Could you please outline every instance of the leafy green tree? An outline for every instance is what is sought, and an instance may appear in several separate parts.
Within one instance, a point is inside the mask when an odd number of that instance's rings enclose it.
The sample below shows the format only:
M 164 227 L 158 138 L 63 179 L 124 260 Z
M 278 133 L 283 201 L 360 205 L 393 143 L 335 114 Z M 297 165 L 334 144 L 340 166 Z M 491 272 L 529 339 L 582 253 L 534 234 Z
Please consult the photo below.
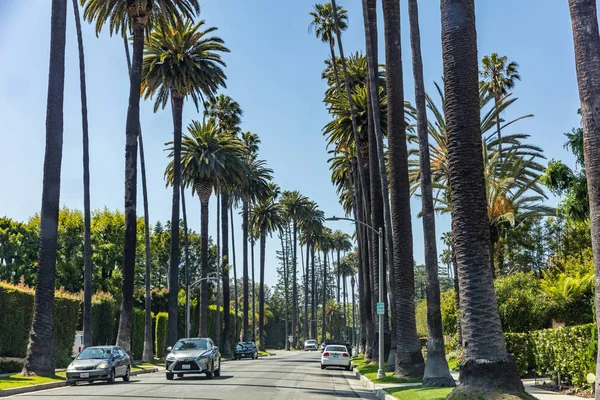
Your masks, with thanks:
M 13 284 L 17 284 L 21 281 L 28 286 L 33 286 L 35 282 L 39 240 L 39 233 L 37 227 L 29 224 L 18 222 L 3 216 L 0 220 L 0 280 L 9 282 Z
M 133 309 L 134 274 L 136 253 L 136 218 L 138 137 L 140 130 L 140 111 L 139 104 L 141 95 L 142 63 L 146 29 L 150 30 L 154 23 L 174 23 L 182 18 L 191 18 L 200 11 L 198 0 L 148 0 L 144 2 L 134 2 L 130 0 L 116 0 L 108 2 L 104 0 L 82 0 L 84 7 L 84 18 L 90 22 L 95 21 L 96 34 L 100 33 L 105 24 L 109 24 L 109 34 L 121 34 L 124 38 L 128 32 L 133 32 L 133 50 L 128 107 L 126 122 L 125 177 L 125 237 L 123 279 L 123 285 L 121 301 L 121 310 L 116 344 L 130 352 Z

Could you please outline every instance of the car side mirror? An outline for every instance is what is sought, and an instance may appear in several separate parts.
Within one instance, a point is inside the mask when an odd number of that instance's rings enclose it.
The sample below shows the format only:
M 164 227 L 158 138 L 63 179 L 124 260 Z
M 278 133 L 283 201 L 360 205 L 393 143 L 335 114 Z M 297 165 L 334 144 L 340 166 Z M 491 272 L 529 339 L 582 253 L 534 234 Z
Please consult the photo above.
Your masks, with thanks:
M 216 351 L 217 351 L 220 349 L 216 346 L 215 346 L 212 348 Z
M 170 345 L 169 348 L 168 346 L 166 350 L 170 352 L 172 349 L 172 348 Z

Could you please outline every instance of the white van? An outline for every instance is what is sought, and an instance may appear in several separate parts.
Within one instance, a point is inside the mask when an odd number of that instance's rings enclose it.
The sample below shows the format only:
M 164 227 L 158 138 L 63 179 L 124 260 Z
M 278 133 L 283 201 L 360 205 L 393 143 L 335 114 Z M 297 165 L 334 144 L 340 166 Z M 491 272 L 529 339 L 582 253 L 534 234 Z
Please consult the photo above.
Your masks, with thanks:
M 76 331 L 73 348 L 72 351 L 72 358 L 76 358 L 79 354 L 83 349 L 83 332 L 81 331 Z

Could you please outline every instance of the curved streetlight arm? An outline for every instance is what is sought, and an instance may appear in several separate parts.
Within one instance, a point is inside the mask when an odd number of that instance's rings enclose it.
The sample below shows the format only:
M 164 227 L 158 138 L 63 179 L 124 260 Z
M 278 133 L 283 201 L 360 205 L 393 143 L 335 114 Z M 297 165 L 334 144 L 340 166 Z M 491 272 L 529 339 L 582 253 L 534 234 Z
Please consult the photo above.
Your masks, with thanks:
M 380 230 L 375 229 L 374 227 L 368 224 L 361 221 L 350 218 L 342 217 L 337 217 L 333 216 L 333 217 L 324 219 L 327 221 L 339 221 L 341 220 L 353 222 L 360 224 L 368 228 L 372 231 L 378 235 L 380 235 Z

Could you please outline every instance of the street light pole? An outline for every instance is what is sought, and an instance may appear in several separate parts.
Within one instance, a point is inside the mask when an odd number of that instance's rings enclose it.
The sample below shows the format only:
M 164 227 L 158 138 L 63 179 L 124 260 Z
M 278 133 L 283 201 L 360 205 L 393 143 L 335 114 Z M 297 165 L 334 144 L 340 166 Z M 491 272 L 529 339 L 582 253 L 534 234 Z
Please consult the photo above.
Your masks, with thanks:
M 338 217 L 333 216 L 333 217 L 324 219 L 328 221 L 337 221 L 344 220 L 354 222 L 362 225 L 368 228 L 376 234 L 378 235 L 379 239 L 379 264 L 378 269 L 379 285 L 378 289 L 379 293 L 379 299 L 378 304 L 384 305 L 383 286 L 384 279 L 383 266 L 383 233 L 382 228 L 376 229 L 372 226 L 364 222 L 350 218 Z M 378 340 L 379 362 L 377 377 L 377 379 L 385 378 L 384 365 L 384 323 L 385 309 L 381 310 L 378 310 L 379 318 L 378 322 L 379 328 Z

